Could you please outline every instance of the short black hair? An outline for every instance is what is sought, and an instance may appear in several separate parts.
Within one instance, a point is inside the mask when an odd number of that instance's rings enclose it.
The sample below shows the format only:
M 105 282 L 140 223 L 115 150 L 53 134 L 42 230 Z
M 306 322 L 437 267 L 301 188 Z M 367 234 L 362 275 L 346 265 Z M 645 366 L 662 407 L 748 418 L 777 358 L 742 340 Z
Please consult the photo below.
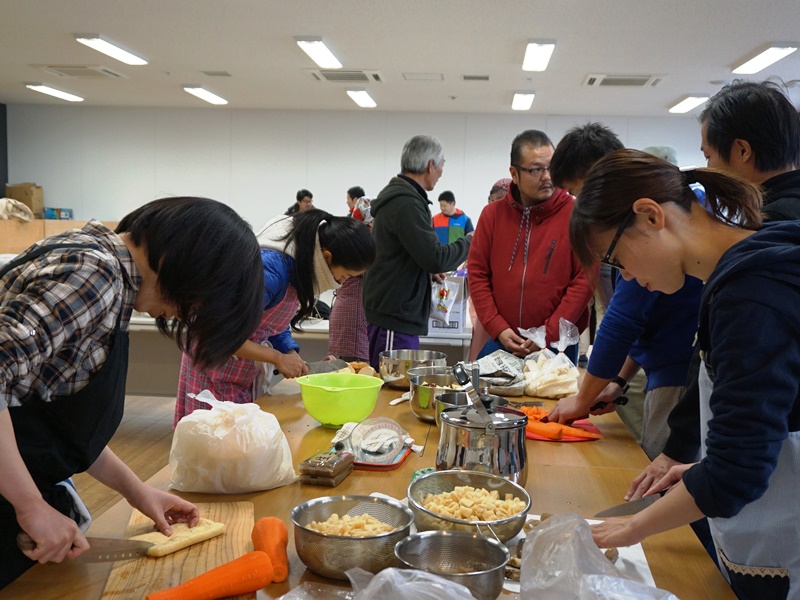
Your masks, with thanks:
M 191 197 L 173 197 L 153 201 L 124 216 L 115 232 L 128 234 L 135 245 L 145 250 L 150 268 L 157 274 L 159 288 L 165 300 L 177 305 L 179 318 L 169 322 L 162 317 L 156 319 L 158 330 L 175 340 L 180 348 L 191 355 L 194 362 L 202 369 L 224 364 L 258 328 L 263 312 L 263 271 L 258 241 L 249 224 L 230 207 L 211 199 Z
M 755 155 L 754 168 L 763 172 L 796 167 L 800 160 L 800 116 L 780 85 L 772 81 L 756 82 L 734 80 L 709 99 L 699 117 L 700 122 L 706 126 L 706 141 L 724 160 L 729 161 L 735 139 L 747 140 Z
M 522 146 L 530 146 L 536 148 L 546 146 L 553 146 L 551 139 L 544 132 L 534 129 L 524 131 L 516 136 L 513 141 L 510 156 L 511 166 L 517 166 L 521 160 Z
M 299 202 L 305 198 L 305 197 L 309 197 L 313 199 L 313 195 L 309 190 L 305 189 L 301 189 L 297 191 L 296 196 L 296 201 Z
M 554 185 L 562 187 L 564 182 L 584 179 L 591 166 L 598 160 L 610 153 L 625 147 L 613 131 L 600 123 L 595 122 L 570 129 L 559 142 L 552 156 L 550 167 L 550 173 Z
M 455 201 L 455 197 L 453 192 L 449 190 L 445 190 L 439 194 L 438 201 L 445 201 L 454 205 Z
M 365 196 L 365 190 L 360 186 L 353 186 L 347 190 L 347 194 L 350 198 L 355 199 L 361 198 L 361 197 Z

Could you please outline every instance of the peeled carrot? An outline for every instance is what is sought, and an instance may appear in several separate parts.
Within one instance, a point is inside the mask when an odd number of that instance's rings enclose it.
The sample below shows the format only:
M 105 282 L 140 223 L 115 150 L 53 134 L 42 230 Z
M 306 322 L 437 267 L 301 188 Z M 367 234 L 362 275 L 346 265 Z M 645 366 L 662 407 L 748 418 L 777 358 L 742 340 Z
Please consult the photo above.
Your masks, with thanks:
M 221 598 L 254 592 L 272 583 L 273 575 L 273 567 L 269 557 L 266 553 L 259 551 L 253 551 L 208 571 L 185 582 L 175 587 L 147 594 L 146 600 L 217 600 Z
M 563 435 L 592 439 L 602 439 L 603 436 L 601 434 L 585 430 L 581 428 L 568 426 L 568 425 L 561 424 Z
M 288 576 L 288 557 L 287 553 L 288 537 L 288 529 L 283 521 L 275 517 L 265 517 L 258 520 L 254 526 L 251 537 L 255 550 L 264 552 L 270 557 L 273 567 L 273 582 L 284 582 Z
M 526 426 L 526 430 L 539 436 L 554 440 L 560 440 L 563 436 L 562 426 L 560 424 L 548 422 L 546 423 L 536 420 L 529 420 Z
M 537 406 L 523 406 L 518 409 L 527 415 L 530 419 L 538 421 L 540 420 L 549 413 L 549 410 L 543 407 Z

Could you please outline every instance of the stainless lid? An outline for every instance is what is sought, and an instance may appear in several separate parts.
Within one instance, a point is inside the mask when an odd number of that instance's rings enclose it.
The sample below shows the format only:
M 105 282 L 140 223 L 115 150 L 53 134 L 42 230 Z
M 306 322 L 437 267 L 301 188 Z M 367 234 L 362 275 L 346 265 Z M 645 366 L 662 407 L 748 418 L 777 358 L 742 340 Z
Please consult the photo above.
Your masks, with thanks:
M 442 422 L 457 427 L 471 429 L 485 429 L 486 425 L 476 410 L 471 406 L 466 407 L 456 407 L 443 410 L 440 416 Z M 527 425 L 528 417 L 522 412 L 512 408 L 502 406 L 489 408 L 488 412 L 491 417 L 496 429 L 504 429 L 523 428 Z

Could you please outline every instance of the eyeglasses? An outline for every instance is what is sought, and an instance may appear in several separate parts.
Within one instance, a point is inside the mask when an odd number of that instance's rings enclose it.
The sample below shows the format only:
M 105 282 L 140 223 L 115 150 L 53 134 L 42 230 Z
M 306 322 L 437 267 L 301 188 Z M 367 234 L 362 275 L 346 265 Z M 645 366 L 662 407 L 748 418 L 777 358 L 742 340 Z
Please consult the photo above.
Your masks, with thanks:
M 550 172 L 550 167 L 535 167 L 525 168 L 518 165 L 513 166 L 519 171 L 523 171 L 529 173 L 532 177 L 537 178 L 541 177 L 545 171 Z
M 624 268 L 617 258 L 612 258 L 612 255 L 621 236 L 625 229 L 628 227 L 635 216 L 635 212 L 631 211 L 622 222 L 616 232 L 607 251 L 604 256 L 600 261 L 603 264 L 619 269 L 624 269 Z

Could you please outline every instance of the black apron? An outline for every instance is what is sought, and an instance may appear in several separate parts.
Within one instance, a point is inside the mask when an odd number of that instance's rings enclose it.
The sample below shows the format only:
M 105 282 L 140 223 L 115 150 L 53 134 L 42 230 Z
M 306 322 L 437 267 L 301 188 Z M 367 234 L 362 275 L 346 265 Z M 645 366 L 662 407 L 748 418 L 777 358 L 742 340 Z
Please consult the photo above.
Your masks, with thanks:
M 125 388 L 128 360 L 128 332 L 120 330 L 121 315 L 120 311 L 108 356 L 100 369 L 81 390 L 68 396 L 57 396 L 47 403 L 33 392 L 23 399 L 22 405 L 8 408 L 15 432 L 16 442 L 23 460 L 45 501 L 65 515 L 69 515 L 73 504 L 68 492 L 57 484 L 77 473 L 85 471 L 94 463 L 108 443 L 120 424 L 124 410 Z M 20 529 L 12 506 L 0 495 L 0 589 L 11 582 L 35 563 L 29 559 L 17 548 L 15 538 Z M 10 263 L 0 270 L 0 277 L 10 270 L 56 248 L 76 247 L 76 244 L 56 244 L 40 248 Z

